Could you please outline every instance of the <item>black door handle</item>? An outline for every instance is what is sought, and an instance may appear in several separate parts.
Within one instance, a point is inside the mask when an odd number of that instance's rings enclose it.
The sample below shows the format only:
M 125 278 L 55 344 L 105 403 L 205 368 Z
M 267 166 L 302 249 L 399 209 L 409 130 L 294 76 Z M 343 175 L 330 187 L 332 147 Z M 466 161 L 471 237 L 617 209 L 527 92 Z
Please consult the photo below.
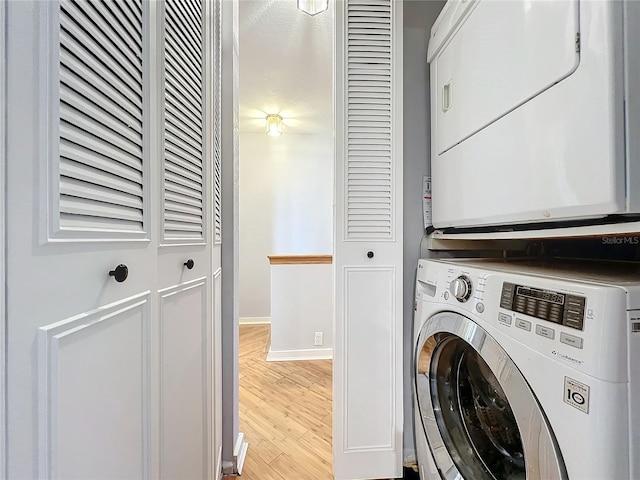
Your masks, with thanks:
M 127 279 L 128 275 L 128 267 L 124 264 L 119 264 L 114 270 L 109 271 L 109 276 L 110 276 L 114 277 L 116 281 L 120 283 L 125 281 Z
M 374 252 L 372 251 L 368 251 L 366 255 L 370 259 L 374 257 Z
M 184 264 L 185 267 L 190 270 L 194 268 L 195 263 L 193 259 L 188 259 Z

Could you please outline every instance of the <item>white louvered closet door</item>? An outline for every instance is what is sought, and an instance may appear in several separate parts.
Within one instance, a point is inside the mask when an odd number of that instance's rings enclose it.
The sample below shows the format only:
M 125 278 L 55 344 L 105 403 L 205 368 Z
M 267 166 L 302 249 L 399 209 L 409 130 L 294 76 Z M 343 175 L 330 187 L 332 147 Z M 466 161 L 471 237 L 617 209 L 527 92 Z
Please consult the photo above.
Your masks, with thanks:
M 214 217 L 212 98 L 212 6 L 203 0 L 54 0 L 6 2 L 6 32 L 7 109 L 6 126 L 7 200 L 7 416 L 9 420 L 7 479 L 215 479 L 219 448 L 214 401 L 214 360 L 216 296 L 221 270 L 213 269 Z
M 45 2 L 7 2 L 7 169 L 8 329 L 7 354 L 8 478 L 77 479 L 120 478 L 151 479 L 152 378 L 151 340 L 153 297 L 157 277 L 151 201 L 148 70 L 149 54 L 144 38 L 149 27 L 147 4 L 140 0 L 91 2 L 66 0 Z
M 402 477 L 402 324 L 402 4 L 399 0 L 338 0 L 336 4 L 336 212 L 334 265 L 335 275 L 334 418 L 334 473 L 337 480 Z
M 162 202 L 158 255 L 159 301 L 160 389 L 159 394 L 160 478 L 167 480 L 216 478 L 213 472 L 217 459 L 216 433 L 214 426 L 214 360 L 215 324 L 213 319 L 216 282 L 220 277 L 220 270 L 213 272 L 212 251 L 215 209 L 212 112 L 213 96 L 212 74 L 213 58 L 212 3 L 202 0 L 167 0 L 159 4 L 159 48 L 161 79 L 158 89 L 160 97 L 162 179 L 160 183 Z

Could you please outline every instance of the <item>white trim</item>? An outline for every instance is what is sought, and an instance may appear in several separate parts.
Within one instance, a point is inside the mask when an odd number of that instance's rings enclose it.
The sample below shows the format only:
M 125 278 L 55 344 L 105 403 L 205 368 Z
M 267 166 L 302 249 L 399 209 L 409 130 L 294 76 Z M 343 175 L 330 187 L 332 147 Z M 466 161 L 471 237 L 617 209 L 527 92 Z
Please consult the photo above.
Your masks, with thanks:
M 223 474 L 234 476 L 238 476 L 240 475 L 245 461 L 249 443 L 244 441 L 244 432 L 238 432 L 234 444 L 232 453 L 233 457 L 232 461 L 223 461 Z
M 223 475 L 222 460 L 222 448 L 221 445 L 218 449 L 217 459 L 216 462 L 216 466 L 215 479 L 218 480 L 222 480 Z
M 119 315 L 129 311 L 140 310 L 143 342 L 141 354 L 142 370 L 139 375 L 142 386 L 142 456 L 143 478 L 148 478 L 151 467 L 150 454 L 151 444 L 150 426 L 151 422 L 150 407 L 151 400 L 150 389 L 151 374 L 150 369 L 151 363 L 149 351 L 149 333 L 151 292 L 147 291 L 142 293 L 54 323 L 39 327 L 37 331 L 38 385 L 38 431 L 39 435 L 38 450 L 38 478 L 45 479 L 58 478 L 58 458 L 61 448 L 58 436 L 58 417 L 59 367 L 58 360 L 61 339 L 71 336 L 83 330 L 98 327 L 104 328 L 120 319 Z
M 320 360 L 333 359 L 333 348 L 324 348 L 322 349 L 305 349 L 295 350 L 273 351 L 270 349 L 266 358 L 267 361 L 286 361 L 309 360 Z
M 0 352 L 0 409 L 0 479 L 6 479 L 6 373 L 6 342 L 5 338 L 6 318 L 5 298 L 6 292 L 6 247 L 5 243 L 6 235 L 6 218 L 5 209 L 6 181 L 5 177 L 6 167 L 6 96 L 6 14 L 7 2 L 1 2 L 0 7 Z
M 431 241 L 436 248 L 445 243 L 436 243 L 448 240 L 489 240 L 522 239 L 530 240 L 546 238 L 562 238 L 597 237 L 605 235 L 623 235 L 640 233 L 640 222 L 637 221 L 625 222 L 606 224 L 601 224 L 552 228 L 537 228 L 533 225 L 527 230 L 468 233 L 444 233 L 437 229 L 430 237 Z M 501 227 L 509 230 L 508 225 Z M 598 218 L 593 221 L 598 222 Z
M 239 432 L 235 442 L 234 447 L 233 455 L 236 457 L 238 456 L 242 448 L 242 446 L 244 442 L 244 434 L 243 432 Z
M 249 445 L 249 443 L 247 442 L 243 442 L 241 446 L 240 451 L 236 458 L 236 465 L 237 475 L 241 475 L 246 457 Z
M 239 320 L 239 324 L 242 325 L 254 325 L 267 324 L 271 324 L 271 318 L 269 317 L 240 317 Z
M 39 143 L 40 159 L 39 163 L 40 175 L 39 179 L 41 195 L 39 206 L 39 241 L 41 245 L 60 243 L 131 242 L 150 242 L 149 223 L 149 206 L 151 205 L 149 193 L 149 174 L 150 156 L 143 150 L 143 225 L 141 231 L 131 231 L 114 229 L 64 228 L 60 223 L 60 124 L 61 120 L 60 107 L 60 2 L 42 2 L 38 9 L 38 49 L 42 56 L 37 67 L 37 73 L 39 77 Z M 143 125 L 148 124 L 149 113 L 147 83 L 143 84 Z M 148 150 L 149 143 L 148 127 L 143 127 L 143 149 Z M 143 16 L 143 50 L 146 44 L 145 28 L 147 28 Z M 149 57 L 144 57 L 143 62 L 143 82 Z
M 234 447 L 234 451 L 233 453 L 235 458 L 236 468 L 235 474 L 241 475 L 244 463 L 247 453 L 249 444 L 244 439 L 244 433 L 239 431 Z

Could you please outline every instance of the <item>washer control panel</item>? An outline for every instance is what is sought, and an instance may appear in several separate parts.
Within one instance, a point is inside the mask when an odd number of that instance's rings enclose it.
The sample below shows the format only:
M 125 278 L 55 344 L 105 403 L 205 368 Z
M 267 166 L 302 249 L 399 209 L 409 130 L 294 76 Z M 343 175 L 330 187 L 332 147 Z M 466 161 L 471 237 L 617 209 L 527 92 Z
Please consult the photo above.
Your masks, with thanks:
M 581 296 L 573 295 L 504 282 L 502 288 L 500 307 L 509 310 L 579 330 L 583 330 L 586 298 Z
M 466 302 L 470 298 L 472 291 L 472 283 L 470 278 L 465 275 L 461 275 L 456 278 L 450 282 L 449 289 L 450 293 L 460 302 Z

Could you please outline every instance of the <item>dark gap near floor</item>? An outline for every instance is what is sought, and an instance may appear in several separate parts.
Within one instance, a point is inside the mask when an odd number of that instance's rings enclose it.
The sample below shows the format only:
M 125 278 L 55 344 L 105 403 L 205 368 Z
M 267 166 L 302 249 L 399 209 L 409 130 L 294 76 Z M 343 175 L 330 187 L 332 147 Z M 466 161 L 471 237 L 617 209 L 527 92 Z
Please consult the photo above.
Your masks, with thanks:
M 413 470 L 412 468 L 404 467 L 403 476 L 403 480 L 420 480 L 419 473 Z

